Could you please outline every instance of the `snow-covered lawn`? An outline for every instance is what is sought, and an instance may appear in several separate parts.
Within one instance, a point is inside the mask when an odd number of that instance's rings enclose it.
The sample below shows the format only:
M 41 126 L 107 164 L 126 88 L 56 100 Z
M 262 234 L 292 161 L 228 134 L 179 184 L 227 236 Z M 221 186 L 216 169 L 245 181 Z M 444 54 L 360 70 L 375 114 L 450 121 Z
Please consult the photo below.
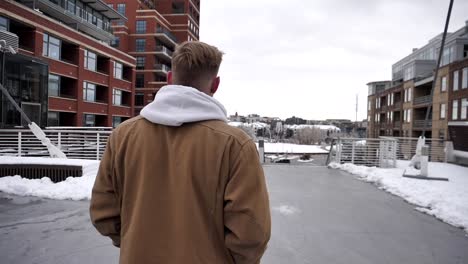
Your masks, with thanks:
M 449 182 L 421 180 L 402 177 L 408 162 L 399 162 L 397 168 L 393 169 L 387 169 L 371 167 L 359 166 L 351 164 L 343 164 L 331 163 L 330 167 L 343 170 L 355 175 L 362 180 L 376 184 L 379 188 L 403 198 L 410 203 L 417 205 L 417 210 L 432 215 L 445 222 L 458 227 L 463 227 L 468 233 L 468 168 L 444 163 L 429 163 L 429 177 L 444 177 L 449 179 Z
M 265 142 L 265 153 L 280 153 L 301 154 L 307 153 L 312 154 L 317 154 L 328 153 L 328 151 L 324 149 L 321 148 L 321 146 L 315 145 L 301 145 L 285 143 L 271 143 Z M 257 146 L 258 148 L 258 143 Z
M 52 199 L 63 200 L 69 199 L 76 200 L 90 199 L 91 195 L 91 191 L 97 172 L 99 165 L 99 161 L 64 159 L 40 158 L 30 158 L 4 157 L 0 157 L 0 164 L 47 164 L 68 165 L 83 166 L 83 176 L 75 178 L 71 177 L 67 178 L 65 181 L 57 183 L 53 183 L 49 178 L 45 177 L 41 179 L 33 179 L 33 180 L 22 178 L 19 176 L 13 176 L 0 178 L 0 191 L 21 196 L 33 196 Z

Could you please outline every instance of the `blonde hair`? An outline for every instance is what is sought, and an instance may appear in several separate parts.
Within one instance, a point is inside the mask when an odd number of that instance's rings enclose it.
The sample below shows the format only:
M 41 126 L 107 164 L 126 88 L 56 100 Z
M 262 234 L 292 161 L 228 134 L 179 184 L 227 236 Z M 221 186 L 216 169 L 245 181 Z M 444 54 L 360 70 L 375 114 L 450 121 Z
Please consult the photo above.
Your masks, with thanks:
M 206 43 L 195 41 L 197 42 L 185 42 L 177 46 L 172 58 L 173 83 L 180 85 L 189 86 L 200 89 L 210 81 L 217 76 L 222 61 L 223 53 L 217 48 Z

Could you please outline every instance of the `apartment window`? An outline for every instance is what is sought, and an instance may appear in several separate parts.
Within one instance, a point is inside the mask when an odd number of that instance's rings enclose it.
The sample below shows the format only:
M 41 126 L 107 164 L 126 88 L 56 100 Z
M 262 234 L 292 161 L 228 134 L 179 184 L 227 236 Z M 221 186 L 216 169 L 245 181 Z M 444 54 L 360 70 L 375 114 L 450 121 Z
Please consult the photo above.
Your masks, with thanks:
M 390 104 L 393 105 L 394 105 L 394 93 L 392 93 L 391 96 L 391 100 Z
M 457 71 L 456 70 L 453 74 L 453 91 L 455 91 L 459 90 L 459 72 Z
M 119 116 L 113 116 L 112 123 L 113 128 L 115 128 L 123 122 L 123 118 Z
M 126 15 L 126 4 L 122 3 L 121 4 L 117 4 L 117 12 L 124 16 Z
M 408 109 L 408 121 L 410 124 L 411 120 L 411 114 L 412 110 L 410 109 Z
M 48 117 L 47 126 L 59 126 L 59 113 L 57 112 L 48 112 Z
M 145 39 L 136 39 L 136 52 L 143 52 L 145 51 L 146 41 Z
M 143 70 L 145 67 L 145 57 L 136 57 L 136 69 L 139 70 Z
M 146 33 L 146 28 L 147 22 L 143 20 L 137 20 L 136 23 L 136 33 L 141 34 Z
M 408 102 L 411 102 L 412 100 L 412 88 L 409 88 L 408 91 Z
M 372 110 L 371 109 L 371 102 L 369 99 L 368 104 L 368 111 Z
M 96 116 L 91 114 L 84 114 L 83 117 L 83 125 L 87 127 L 91 127 L 95 126 L 96 122 Z
M 138 106 L 143 106 L 144 104 L 144 93 L 136 93 L 135 98 L 135 105 Z
M 113 105 L 120 106 L 122 105 L 122 91 L 117 89 L 113 89 Z
M 92 102 L 96 102 L 96 85 L 91 83 L 85 82 L 83 82 L 83 100 L 85 101 Z
M 452 120 L 458 120 L 458 100 L 454 100 L 452 106 Z
M 122 73 L 123 67 L 121 63 L 115 62 L 114 63 L 114 78 L 121 79 L 122 79 Z
M 0 30 L 3 30 L 8 31 L 9 28 L 8 24 L 9 26 L 8 20 L 7 18 L 0 16 Z
M 407 110 L 404 110 L 404 121 L 407 122 Z
M 440 107 L 440 119 L 445 119 L 446 117 L 446 104 L 441 104 Z
M 97 57 L 96 53 L 90 52 L 92 51 L 85 50 L 84 58 L 84 62 L 85 68 L 91 71 L 96 71 L 97 63 Z
M 120 39 L 119 37 L 115 37 L 111 42 L 110 45 L 115 48 L 118 48 L 120 44 Z
M 137 88 L 143 88 L 145 84 L 145 78 L 144 74 L 136 74 L 136 79 L 135 83 Z
M 468 88 L 468 68 L 464 68 L 462 74 L 462 89 L 464 89 Z
M 443 130 L 439 130 L 439 139 L 443 139 L 441 140 L 445 139 L 445 131 Z
M 60 55 L 61 41 L 60 39 L 53 37 L 45 33 L 43 35 L 43 56 L 46 56 L 55 59 L 59 60 L 60 59 Z
M 465 99 L 462 99 L 461 104 L 461 119 L 465 120 L 466 118 L 467 120 L 468 101 L 468 99 L 467 98 L 463 98 Z
M 441 91 L 443 92 L 447 91 L 447 79 L 444 75 L 444 77 L 442 77 L 441 82 Z
M 60 96 L 60 77 L 56 75 L 50 74 L 49 73 L 48 90 L 48 95 L 51 96 Z

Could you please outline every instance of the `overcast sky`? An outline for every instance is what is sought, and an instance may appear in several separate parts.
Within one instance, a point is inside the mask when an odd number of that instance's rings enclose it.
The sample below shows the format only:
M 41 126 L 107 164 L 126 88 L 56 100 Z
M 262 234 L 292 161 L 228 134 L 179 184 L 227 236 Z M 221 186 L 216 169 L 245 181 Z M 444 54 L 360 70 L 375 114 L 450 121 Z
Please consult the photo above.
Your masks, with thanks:
M 242 115 L 253 113 L 284 118 L 295 115 L 308 119 L 345 118 L 355 120 L 355 96 L 359 95 L 359 120 L 366 119 L 367 83 L 371 81 L 387 80 L 391 78 L 391 65 L 410 53 L 412 48 L 424 46 L 429 39 L 443 31 L 449 0 L 253 0 L 201 0 L 200 40 L 216 46 L 226 53 L 220 70 L 221 82 L 220 91 L 214 96 L 225 105 L 230 115 L 236 112 Z M 468 0 L 455 0 L 450 27 L 451 31 L 461 28 L 468 19 Z

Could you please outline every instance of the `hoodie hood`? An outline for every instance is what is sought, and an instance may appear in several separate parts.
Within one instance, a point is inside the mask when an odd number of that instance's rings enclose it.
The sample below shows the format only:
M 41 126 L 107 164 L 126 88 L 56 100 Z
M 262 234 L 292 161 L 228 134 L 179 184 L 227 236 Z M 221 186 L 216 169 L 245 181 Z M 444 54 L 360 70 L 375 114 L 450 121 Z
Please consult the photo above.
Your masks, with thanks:
M 141 110 L 140 115 L 152 123 L 170 126 L 180 126 L 185 123 L 196 122 L 210 120 L 219 120 L 227 122 L 227 113 L 223 105 L 218 101 L 212 97 L 191 87 L 176 85 L 168 85 L 161 88 L 156 95 L 154 101 L 146 106 Z

